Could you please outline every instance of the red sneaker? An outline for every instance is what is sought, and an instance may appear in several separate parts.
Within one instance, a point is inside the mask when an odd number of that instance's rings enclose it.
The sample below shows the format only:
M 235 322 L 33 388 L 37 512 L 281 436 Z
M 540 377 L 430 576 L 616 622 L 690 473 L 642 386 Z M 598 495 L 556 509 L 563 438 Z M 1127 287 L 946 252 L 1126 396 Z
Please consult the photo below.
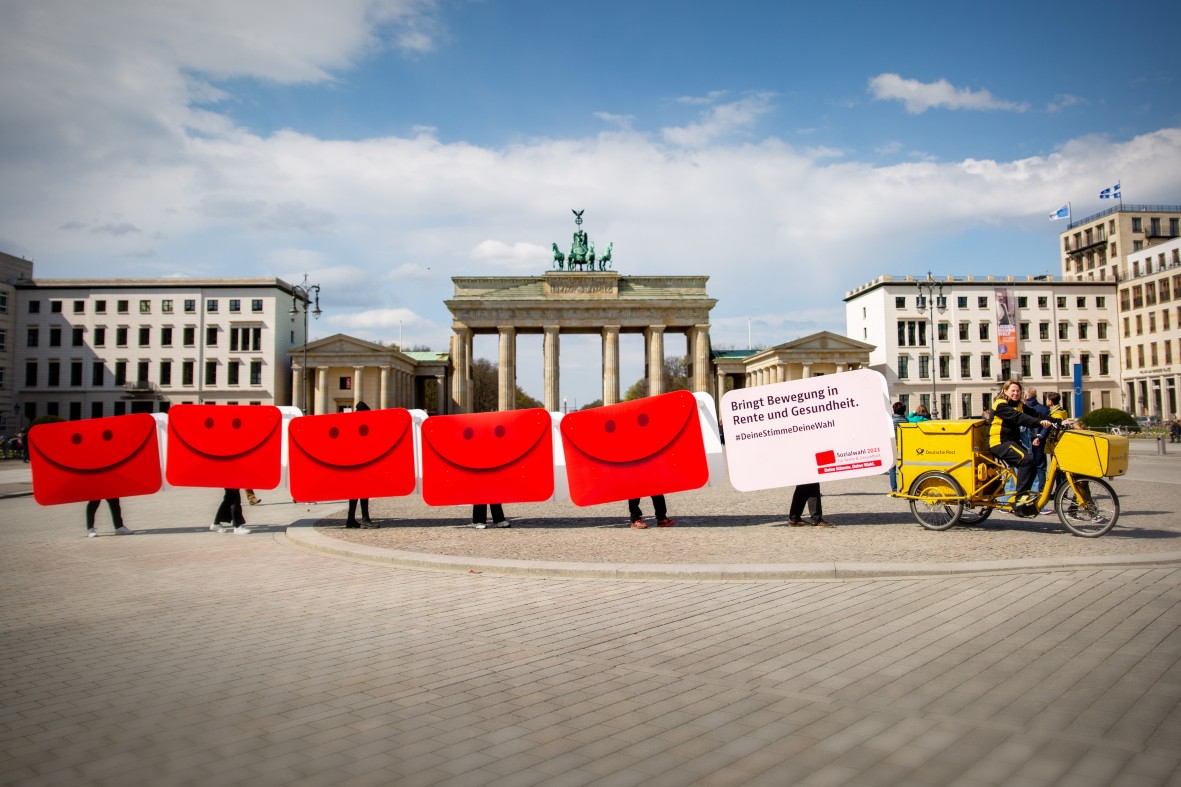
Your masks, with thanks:
M 676 525 L 676 520 L 669 518 L 665 518 L 658 521 L 657 524 L 658 527 L 670 527 Z
M 649 526 L 641 519 L 637 519 L 632 521 L 631 526 L 632 529 L 648 529 Z

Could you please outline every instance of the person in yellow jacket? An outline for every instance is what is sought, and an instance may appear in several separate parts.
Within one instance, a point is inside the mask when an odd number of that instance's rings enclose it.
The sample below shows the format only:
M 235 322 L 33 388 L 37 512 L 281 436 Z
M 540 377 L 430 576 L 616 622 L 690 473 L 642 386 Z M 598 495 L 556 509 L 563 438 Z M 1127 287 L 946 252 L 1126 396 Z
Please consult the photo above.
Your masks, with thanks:
M 1017 480 L 1014 500 L 1018 500 L 1032 488 L 1036 469 L 1032 456 L 1021 443 L 1020 427 L 1036 428 L 1040 426 L 1047 428 L 1053 426 L 1050 420 L 1041 420 L 1024 412 L 1022 400 L 1022 385 L 1014 380 L 1007 380 L 992 404 L 993 416 L 989 429 L 989 447 L 992 454 L 1017 468 Z

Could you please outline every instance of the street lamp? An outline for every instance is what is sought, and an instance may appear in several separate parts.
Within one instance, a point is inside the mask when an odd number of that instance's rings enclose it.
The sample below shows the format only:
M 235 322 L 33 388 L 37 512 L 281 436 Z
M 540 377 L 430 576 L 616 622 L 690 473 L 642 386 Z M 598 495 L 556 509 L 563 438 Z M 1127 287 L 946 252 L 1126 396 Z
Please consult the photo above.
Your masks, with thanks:
M 937 359 L 935 343 L 936 337 L 936 326 L 934 320 L 934 314 L 936 307 L 940 313 L 946 311 L 947 301 L 943 293 L 943 284 L 935 280 L 929 270 L 926 280 L 920 280 L 917 284 L 920 293 L 916 301 L 916 308 L 921 312 L 926 310 L 929 314 L 929 324 L 931 348 L 930 365 L 930 372 L 932 388 L 931 405 L 930 410 L 932 418 L 937 418 L 939 414 L 937 406 L 936 389 Z
M 312 314 L 317 320 L 322 314 L 319 303 L 320 284 L 310 284 L 308 275 L 306 271 L 302 283 L 292 287 L 293 297 L 291 308 L 289 313 L 293 323 L 300 310 L 298 306 L 302 300 L 303 326 L 303 346 L 301 368 L 301 385 L 303 392 L 303 414 L 307 414 L 310 408 L 308 385 L 307 358 L 308 330 L 308 306 L 314 292 L 314 307 Z

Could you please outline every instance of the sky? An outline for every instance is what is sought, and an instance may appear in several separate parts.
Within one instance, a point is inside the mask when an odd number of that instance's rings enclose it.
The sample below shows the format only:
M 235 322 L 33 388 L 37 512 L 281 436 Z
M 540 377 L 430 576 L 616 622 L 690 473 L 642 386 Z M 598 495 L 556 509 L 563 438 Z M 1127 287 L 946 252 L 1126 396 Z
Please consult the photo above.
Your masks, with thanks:
M 1113 205 L 1098 193 L 1120 182 L 1124 204 L 1181 205 L 1181 69 L 1175 56 L 1181 6 L 1163 2 L 1006 2 L 996 4 L 662 0 L 179 0 L 0 0 L 0 250 L 34 260 L 36 277 L 271 276 L 320 284 L 323 316 L 310 327 L 313 338 L 342 333 L 373 341 L 447 350 L 453 275 L 540 275 L 551 267 L 551 242 L 568 248 L 576 209 L 598 249 L 612 242 L 614 269 L 622 275 L 709 275 L 714 348 L 768 347 L 822 330 L 844 333 L 844 294 L 880 275 L 1057 274 L 1060 222 L 1048 215 L 1068 203 L 1076 221 Z M 579 406 L 601 396 L 599 343 L 594 337 L 562 336 L 562 397 Z M 518 385 L 542 398 L 540 336 L 518 340 Z M 641 339 L 626 335 L 621 343 L 621 387 L 643 374 Z M 494 337 L 477 337 L 475 356 L 497 359 Z M 667 354 L 684 354 L 679 337 L 668 336 Z

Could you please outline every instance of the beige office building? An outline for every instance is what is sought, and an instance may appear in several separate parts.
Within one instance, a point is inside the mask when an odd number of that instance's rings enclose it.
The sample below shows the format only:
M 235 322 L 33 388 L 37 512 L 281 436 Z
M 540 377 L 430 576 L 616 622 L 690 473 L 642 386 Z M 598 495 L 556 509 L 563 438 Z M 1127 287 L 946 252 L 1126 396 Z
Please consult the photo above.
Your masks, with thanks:
M 1181 390 L 1181 348 L 1181 238 L 1174 238 L 1128 254 L 1126 273 L 1119 282 L 1120 337 L 1122 346 L 1122 375 L 1126 408 L 1137 415 L 1164 420 L 1175 417 L 1181 408 L 1178 398 Z

